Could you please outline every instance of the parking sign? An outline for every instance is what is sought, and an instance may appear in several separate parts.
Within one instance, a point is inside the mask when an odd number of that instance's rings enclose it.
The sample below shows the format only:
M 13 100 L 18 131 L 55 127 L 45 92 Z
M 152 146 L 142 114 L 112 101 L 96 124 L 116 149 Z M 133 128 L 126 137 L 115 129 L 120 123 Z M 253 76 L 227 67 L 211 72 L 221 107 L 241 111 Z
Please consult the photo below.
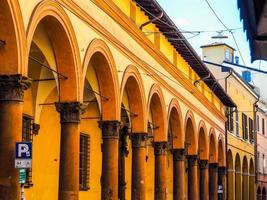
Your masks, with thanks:
M 30 142 L 16 142 L 15 159 L 15 168 L 31 168 L 32 166 L 32 143 Z

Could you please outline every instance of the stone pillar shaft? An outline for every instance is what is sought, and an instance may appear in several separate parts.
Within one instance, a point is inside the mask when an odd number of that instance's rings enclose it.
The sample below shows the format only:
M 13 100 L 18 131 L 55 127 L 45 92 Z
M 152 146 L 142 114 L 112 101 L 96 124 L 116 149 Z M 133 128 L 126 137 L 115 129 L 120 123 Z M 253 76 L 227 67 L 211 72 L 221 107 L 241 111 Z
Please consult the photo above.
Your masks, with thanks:
M 218 192 L 217 194 L 218 190 L 218 164 L 216 163 L 213 163 L 209 164 L 209 195 L 210 199 L 215 200 L 219 199 L 218 198 Z
M 23 103 L 24 91 L 30 87 L 30 83 L 28 79 L 20 75 L 0 75 L 0 170 L 0 199 L 7 200 L 14 199 L 19 199 L 20 194 L 20 190 L 18 180 L 18 170 L 14 168 L 15 142 L 22 141 L 22 130 L 23 108 Z
M 198 157 L 195 155 L 192 155 L 188 156 L 188 200 L 199 200 L 199 191 L 198 174 Z
M 66 102 L 64 103 L 56 103 L 56 109 L 60 114 L 61 132 L 60 155 L 60 160 L 59 183 L 59 200 L 79 200 L 79 154 L 80 132 L 80 128 L 79 124 L 81 119 L 82 109 L 82 104 L 78 102 Z
M 221 186 L 222 184 L 223 189 L 223 193 L 222 198 L 224 200 L 226 200 L 227 194 L 227 190 L 226 175 L 226 167 L 219 167 L 218 170 L 218 174 L 219 178 L 218 176 L 219 181 L 218 181 Z
M 184 177 L 185 169 L 185 150 L 183 149 L 174 149 L 173 152 L 173 182 L 173 192 L 174 190 L 173 199 L 176 200 L 184 200 L 185 196 L 185 181 Z
M 209 173 L 208 160 L 200 160 L 200 200 L 209 200 Z
M 134 200 L 145 200 L 146 198 L 146 183 L 145 178 L 146 172 L 145 167 L 146 169 L 146 146 L 147 134 L 145 133 L 134 133 L 131 137 L 132 143 L 132 186 L 131 199 Z
M 155 142 L 154 144 L 155 164 L 155 197 L 154 195 L 155 200 L 166 200 L 167 198 L 167 142 L 163 141 L 165 142 Z
M 102 165 L 101 186 L 101 199 L 104 200 L 113 200 L 118 199 L 118 159 L 119 151 L 118 153 L 119 147 L 119 138 L 120 122 L 118 121 L 101 121 L 100 120 L 99 125 L 102 130 L 102 137 L 103 141 L 102 148 Z

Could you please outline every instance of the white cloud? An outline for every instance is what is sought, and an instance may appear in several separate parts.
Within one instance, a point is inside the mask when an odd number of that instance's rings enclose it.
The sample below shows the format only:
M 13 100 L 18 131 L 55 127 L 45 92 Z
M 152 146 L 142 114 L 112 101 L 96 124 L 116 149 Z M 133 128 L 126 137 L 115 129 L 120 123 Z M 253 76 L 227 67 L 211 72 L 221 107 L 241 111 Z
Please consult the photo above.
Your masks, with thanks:
M 177 26 L 179 27 L 177 28 L 187 26 L 191 23 L 187 20 L 188 19 L 183 18 L 173 18 L 173 21 L 176 25 Z

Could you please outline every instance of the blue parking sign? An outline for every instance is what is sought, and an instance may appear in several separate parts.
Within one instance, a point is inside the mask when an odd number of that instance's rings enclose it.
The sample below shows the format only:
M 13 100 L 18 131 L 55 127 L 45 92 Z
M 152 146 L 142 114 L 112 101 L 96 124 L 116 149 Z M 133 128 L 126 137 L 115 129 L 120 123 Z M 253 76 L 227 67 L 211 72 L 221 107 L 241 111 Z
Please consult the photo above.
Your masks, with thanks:
M 32 159 L 32 143 L 30 142 L 16 142 L 16 153 L 15 158 L 18 159 Z

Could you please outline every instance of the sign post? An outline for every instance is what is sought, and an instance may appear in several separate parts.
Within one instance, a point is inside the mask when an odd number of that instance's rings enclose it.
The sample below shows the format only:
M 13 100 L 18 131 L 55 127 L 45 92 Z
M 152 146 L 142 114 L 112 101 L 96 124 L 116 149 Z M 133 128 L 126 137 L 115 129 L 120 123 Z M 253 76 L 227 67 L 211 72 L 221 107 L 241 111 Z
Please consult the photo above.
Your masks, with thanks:
M 32 143 L 30 142 L 16 142 L 15 157 L 15 168 L 18 168 L 19 170 L 19 182 L 21 185 L 21 196 L 20 200 L 25 200 L 24 191 L 24 185 L 26 182 L 26 169 L 32 167 Z

